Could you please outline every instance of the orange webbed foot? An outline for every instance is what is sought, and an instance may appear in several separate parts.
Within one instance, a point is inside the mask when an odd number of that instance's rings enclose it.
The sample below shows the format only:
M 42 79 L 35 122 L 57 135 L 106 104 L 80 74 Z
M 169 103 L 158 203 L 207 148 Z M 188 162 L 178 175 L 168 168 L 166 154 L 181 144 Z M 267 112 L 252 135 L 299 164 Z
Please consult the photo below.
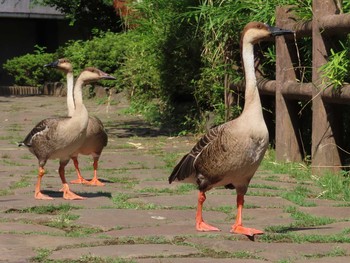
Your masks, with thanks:
M 83 200 L 87 198 L 78 195 L 71 191 L 65 191 L 63 195 L 63 198 L 67 200 Z
M 47 195 L 42 194 L 41 192 L 37 192 L 34 197 L 36 198 L 34 199 L 41 200 L 52 200 L 55 199 Z
M 219 231 L 221 230 L 217 228 L 208 224 L 203 221 L 198 223 L 197 222 L 196 227 L 197 231 L 206 232 L 215 231 Z
M 233 225 L 230 232 L 232 233 L 241 234 L 249 236 L 259 235 L 264 233 L 263 231 L 252 228 L 247 228 L 240 225 Z
M 75 184 L 88 184 L 89 182 L 89 181 L 81 177 L 82 178 L 79 178 L 75 180 L 70 181 L 70 183 Z
M 94 178 L 90 181 L 83 182 L 85 183 L 83 184 L 94 186 L 104 186 L 105 184 L 101 182 L 101 181 L 96 178 Z
M 69 189 L 68 185 L 64 185 L 62 189 L 60 191 L 64 192 L 63 193 L 63 198 L 67 200 L 83 200 L 87 198 L 78 195 L 73 192 Z

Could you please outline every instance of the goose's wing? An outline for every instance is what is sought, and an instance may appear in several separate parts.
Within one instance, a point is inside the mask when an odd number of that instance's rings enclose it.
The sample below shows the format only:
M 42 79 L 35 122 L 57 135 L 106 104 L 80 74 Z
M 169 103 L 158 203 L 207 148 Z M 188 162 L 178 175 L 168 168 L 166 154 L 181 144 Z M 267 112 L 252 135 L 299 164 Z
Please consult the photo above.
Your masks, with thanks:
M 87 130 L 87 134 L 85 142 L 83 146 L 82 147 L 86 149 L 92 146 L 91 150 L 95 150 L 99 149 L 101 150 L 107 145 L 108 141 L 108 136 L 106 131 L 102 122 L 99 118 L 93 116 L 89 116 L 89 120 Z
M 209 132 L 202 137 L 192 149 L 189 153 L 184 156 L 181 160 L 175 167 L 173 171 L 169 177 L 169 183 L 173 182 L 175 179 L 182 180 L 194 175 L 196 172 L 195 166 L 195 162 L 202 152 L 206 148 L 215 141 L 219 139 L 221 131 L 224 126 L 220 125 L 209 130 Z
M 72 117 L 59 117 L 55 118 L 48 118 L 41 121 L 30 131 L 23 141 L 19 143 L 19 146 L 24 145 L 28 147 L 31 147 L 34 139 L 39 138 L 39 137 L 45 140 L 49 140 L 50 138 L 50 133 L 52 133 L 54 129 L 55 131 L 59 122 L 63 120 L 71 118 Z

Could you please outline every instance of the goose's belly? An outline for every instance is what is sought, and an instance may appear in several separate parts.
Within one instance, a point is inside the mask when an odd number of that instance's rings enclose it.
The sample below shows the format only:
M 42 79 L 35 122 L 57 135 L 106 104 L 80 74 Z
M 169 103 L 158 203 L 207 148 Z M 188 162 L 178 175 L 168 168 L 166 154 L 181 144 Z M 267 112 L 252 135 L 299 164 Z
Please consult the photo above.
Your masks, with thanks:
M 229 184 L 237 185 L 240 184 L 248 184 L 258 167 L 263 157 L 268 146 L 268 135 L 257 138 L 251 138 L 244 140 L 225 142 L 224 148 L 219 151 L 213 151 L 205 157 L 206 162 L 200 162 L 201 164 L 198 168 L 199 173 L 205 176 L 207 175 L 212 181 L 212 187 L 223 186 Z
M 76 137 L 71 139 L 69 143 L 66 140 L 65 143 L 57 143 L 57 147 L 53 147 L 56 149 L 51 152 L 49 159 L 62 159 L 69 160 L 71 155 L 80 147 L 81 147 L 84 142 L 85 138 L 85 133 L 81 133 Z

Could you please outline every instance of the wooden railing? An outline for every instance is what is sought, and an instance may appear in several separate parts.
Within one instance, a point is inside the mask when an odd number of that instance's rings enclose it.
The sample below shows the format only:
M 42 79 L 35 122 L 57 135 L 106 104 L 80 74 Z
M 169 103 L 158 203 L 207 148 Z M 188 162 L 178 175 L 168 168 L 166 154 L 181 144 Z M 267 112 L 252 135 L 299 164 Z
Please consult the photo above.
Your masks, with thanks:
M 295 31 L 297 39 L 307 36 L 312 37 L 312 83 L 301 83 L 297 81 L 300 72 L 296 65 L 298 65 L 297 51 L 294 38 L 279 37 L 276 41 L 276 80 L 270 80 L 260 81 L 258 85 L 259 90 L 264 94 L 275 95 L 275 101 L 276 120 L 275 135 L 276 157 L 277 161 L 287 161 L 298 162 L 303 160 L 303 145 L 300 134 L 300 123 L 297 117 L 298 111 L 295 105 L 297 101 L 308 101 L 312 106 L 311 162 L 314 173 L 321 174 L 326 170 L 337 171 L 345 167 L 344 160 L 344 155 L 350 156 L 341 149 L 341 119 L 337 117 L 336 104 L 350 104 L 350 86 L 346 85 L 336 91 L 330 87 L 323 90 L 324 84 L 319 68 L 326 63 L 330 52 L 330 44 L 338 41 L 338 37 L 350 32 L 350 14 L 340 14 L 335 0 L 313 0 L 313 18 L 310 22 L 300 23 L 296 20 L 290 7 L 277 7 L 276 12 L 276 26 Z
M 66 89 L 62 83 L 60 82 L 54 82 L 52 83 L 46 83 L 43 87 L 21 86 L 0 86 L 0 96 L 21 96 L 40 95 L 46 95 L 61 96 L 65 96 L 66 94 Z

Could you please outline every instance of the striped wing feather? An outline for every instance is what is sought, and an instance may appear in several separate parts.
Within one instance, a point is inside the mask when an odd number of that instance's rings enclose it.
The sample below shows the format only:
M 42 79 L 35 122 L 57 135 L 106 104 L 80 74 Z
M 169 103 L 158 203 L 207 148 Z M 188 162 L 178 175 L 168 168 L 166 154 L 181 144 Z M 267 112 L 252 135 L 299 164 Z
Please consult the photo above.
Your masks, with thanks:
M 25 138 L 20 144 L 23 145 L 23 144 L 27 146 L 27 147 L 31 147 L 32 146 L 32 142 L 35 137 L 41 135 L 43 135 L 51 129 L 52 127 L 57 126 L 57 123 L 61 120 L 71 118 L 69 117 L 59 117 L 57 118 L 48 118 L 41 121 L 31 130 Z
M 195 162 L 205 148 L 209 146 L 211 143 L 219 138 L 220 132 L 222 130 L 222 126 L 218 126 L 213 128 L 199 140 L 189 153 L 184 156 L 181 160 L 175 167 L 173 171 L 169 177 L 169 183 L 173 182 L 176 179 L 180 181 L 185 179 L 196 174 Z

